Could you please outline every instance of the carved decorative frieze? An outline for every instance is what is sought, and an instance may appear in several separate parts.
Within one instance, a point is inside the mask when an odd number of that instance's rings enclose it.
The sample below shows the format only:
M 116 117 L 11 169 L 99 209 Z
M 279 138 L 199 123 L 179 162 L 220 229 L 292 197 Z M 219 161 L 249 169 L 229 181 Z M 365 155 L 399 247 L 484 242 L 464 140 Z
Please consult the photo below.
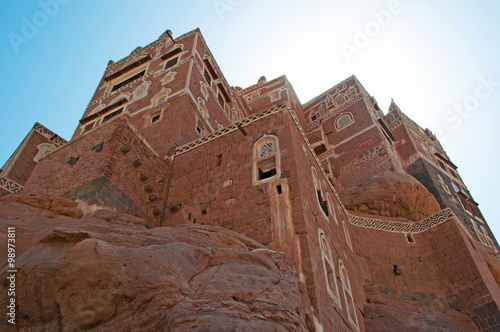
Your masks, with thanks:
M 0 187 L 5 190 L 11 193 L 17 193 L 23 190 L 23 186 L 11 180 L 4 177 L 0 177 Z

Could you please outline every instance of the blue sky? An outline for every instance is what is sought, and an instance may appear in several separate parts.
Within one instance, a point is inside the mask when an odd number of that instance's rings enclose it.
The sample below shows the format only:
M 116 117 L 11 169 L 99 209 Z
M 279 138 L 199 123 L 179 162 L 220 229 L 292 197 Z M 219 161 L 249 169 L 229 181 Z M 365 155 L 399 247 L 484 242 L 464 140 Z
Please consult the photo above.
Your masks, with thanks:
M 498 156 L 500 92 L 500 1 L 416 1 L 406 0 L 376 1 L 322 0 L 300 1 L 225 0 L 145 1 L 116 0 L 96 1 L 59 0 L 23 1 L 6 0 L 1 3 L 0 28 L 1 115 L 4 125 L 1 133 L 0 164 L 5 162 L 37 120 L 66 139 L 70 138 L 110 59 L 116 61 L 126 56 L 138 46 L 144 46 L 155 40 L 167 29 L 173 30 L 174 38 L 199 26 L 230 85 L 245 87 L 254 84 L 262 74 L 271 79 L 286 73 L 303 103 L 354 73 L 386 112 L 392 97 L 403 111 L 423 127 L 427 127 L 440 136 L 442 143 L 480 207 L 494 233 L 500 235 L 500 213 L 496 206 L 496 188 L 499 184 L 496 168 L 500 161 Z

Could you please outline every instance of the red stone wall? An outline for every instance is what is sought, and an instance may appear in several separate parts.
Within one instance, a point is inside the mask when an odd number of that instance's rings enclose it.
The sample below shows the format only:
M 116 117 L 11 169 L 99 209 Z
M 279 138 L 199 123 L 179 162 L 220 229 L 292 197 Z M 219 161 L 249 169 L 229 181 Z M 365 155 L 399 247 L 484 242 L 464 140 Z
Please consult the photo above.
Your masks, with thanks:
M 108 122 L 103 126 L 59 148 L 43 158 L 35 169 L 25 188 L 26 191 L 43 193 L 54 196 L 60 196 L 90 183 L 95 179 L 103 176 L 107 179 L 140 210 L 142 214 L 158 225 L 160 216 L 163 211 L 169 179 L 170 164 L 158 157 L 143 141 L 140 135 L 134 133 L 127 123 L 126 116 L 121 116 Z M 68 158 L 79 158 L 73 166 L 67 163 Z M 121 148 L 128 145 L 131 151 L 122 152 Z M 112 200 L 108 206 L 112 207 L 119 203 Z M 99 195 L 100 188 L 95 187 L 95 195 Z M 140 165 L 134 166 L 133 161 L 140 160 Z M 141 174 L 147 175 L 147 179 L 141 179 Z M 117 194 L 116 200 L 120 199 Z
M 30 176 L 32 171 L 37 164 L 34 160 L 35 156 L 38 154 L 39 150 L 37 146 L 42 143 L 54 144 L 48 138 L 32 129 L 23 142 L 25 145 L 21 144 L 12 157 L 16 156 L 17 160 L 12 160 L 11 170 L 8 172 L 3 171 L 2 176 L 6 177 L 22 185 L 24 185 Z
M 189 223 L 208 224 L 222 226 L 246 235 L 273 249 L 286 252 L 300 266 L 301 276 L 308 286 L 309 295 L 312 300 L 316 316 L 326 330 L 350 330 L 341 316 L 347 315 L 347 308 L 339 279 L 337 279 L 342 307 L 335 306 L 326 291 L 324 270 L 319 247 L 318 228 L 324 229 L 334 254 L 334 267 L 336 275 L 340 277 L 339 258 L 343 261 L 348 271 L 357 309 L 358 320 L 362 326 L 361 309 L 365 299 L 362 285 L 357 278 L 357 271 L 351 249 L 348 245 L 341 221 L 347 219 L 316 163 L 311 158 L 312 154 L 289 114 L 285 112 L 276 114 L 244 127 L 245 135 L 238 130 L 175 157 L 173 175 L 168 201 L 169 207 L 162 224 L 168 226 Z M 274 134 L 278 137 L 280 153 L 280 177 L 260 184 L 253 184 L 252 179 L 253 164 L 252 149 L 253 143 L 265 134 Z M 335 212 L 326 217 L 320 207 L 312 178 L 311 166 L 315 168 L 321 180 L 324 196 L 328 192 L 334 205 Z M 280 195 L 277 189 L 278 184 L 282 191 Z
M 449 220 L 424 232 L 413 234 L 414 242 L 410 243 L 404 233 L 394 233 L 358 227 L 353 227 L 353 234 L 360 273 L 360 279 L 366 283 L 378 287 L 382 292 L 404 300 L 415 301 L 430 307 L 450 306 L 468 314 L 475 321 L 476 317 L 475 310 L 493 301 L 499 303 L 500 291 L 496 282 L 483 257 L 475 250 L 474 246 L 467 236 L 454 221 Z M 398 276 L 394 274 L 393 269 L 395 264 L 403 273 Z

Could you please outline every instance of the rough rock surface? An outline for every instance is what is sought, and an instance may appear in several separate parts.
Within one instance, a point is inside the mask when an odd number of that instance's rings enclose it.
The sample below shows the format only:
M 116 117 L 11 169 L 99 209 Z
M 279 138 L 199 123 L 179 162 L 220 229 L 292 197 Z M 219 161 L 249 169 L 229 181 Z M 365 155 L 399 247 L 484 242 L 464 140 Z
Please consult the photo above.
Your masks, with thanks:
M 456 310 L 447 308 L 430 308 L 408 301 L 400 300 L 380 292 L 376 288 L 369 286 L 365 286 L 365 290 L 367 295 L 367 303 L 364 307 L 365 321 L 365 327 L 366 331 L 375 332 L 405 331 L 446 332 L 456 331 L 467 332 L 478 331 L 474 324 L 468 316 Z
M 432 194 L 423 185 L 410 175 L 391 172 L 386 172 L 361 182 L 351 184 L 347 186 L 339 193 L 347 209 L 358 212 L 367 214 L 394 217 L 401 217 L 413 221 L 417 221 L 437 212 L 441 209 L 439 204 Z
M 129 217 L 111 211 L 105 212 L 58 199 L 31 194 L 6 196 L 0 203 L 0 243 L 6 243 L 8 225 L 16 228 L 17 307 L 16 330 L 29 331 L 76 331 L 87 330 L 110 331 L 305 331 L 312 328 L 307 296 L 304 287 L 299 281 L 293 262 L 281 254 L 267 249 L 256 242 L 239 234 L 219 227 L 191 225 L 170 228 L 164 227 L 148 229 L 137 218 Z M 0 251 L 2 289 L 0 295 L 2 308 L 7 304 L 6 246 L 1 246 Z M 0 325 L 2 331 L 15 330 L 2 318 Z

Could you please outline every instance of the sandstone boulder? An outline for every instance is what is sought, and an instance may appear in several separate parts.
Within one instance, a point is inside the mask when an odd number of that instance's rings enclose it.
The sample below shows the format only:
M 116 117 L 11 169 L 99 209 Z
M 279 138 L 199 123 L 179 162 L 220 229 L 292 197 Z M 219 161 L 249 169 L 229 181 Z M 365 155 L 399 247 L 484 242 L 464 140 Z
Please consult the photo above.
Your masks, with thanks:
M 439 204 L 433 195 L 418 181 L 410 175 L 392 172 L 385 172 L 366 180 L 348 185 L 339 193 L 343 202 L 347 209 L 358 212 L 367 214 L 392 217 L 401 217 L 413 221 L 417 221 L 437 212 L 441 209 Z
M 0 215 L 0 243 L 6 243 L 8 226 L 16 227 L 16 267 L 18 271 L 16 278 L 16 328 L 7 325 L 6 319 L 0 320 L 0 330 L 48 331 L 305 331 L 312 328 L 307 296 L 295 270 L 294 263 L 282 254 L 269 250 L 258 243 L 237 233 L 219 227 L 188 225 L 172 228 L 162 227 L 149 229 L 142 225 L 119 221 L 105 221 L 113 214 L 101 212 L 77 218 L 65 216 L 46 217 L 50 204 L 39 204 L 36 198 L 16 200 L 12 198 L 0 203 L 0 211 L 12 210 L 7 219 Z M 5 288 L 7 284 L 3 282 L 0 302 L 4 309 L 8 300 Z M 7 256 L 6 245 L 0 248 L 0 261 L 4 263 Z M 7 275 L 7 267 L 3 263 L 0 278 L 5 282 Z M 66 204 L 62 207 L 75 208 Z

